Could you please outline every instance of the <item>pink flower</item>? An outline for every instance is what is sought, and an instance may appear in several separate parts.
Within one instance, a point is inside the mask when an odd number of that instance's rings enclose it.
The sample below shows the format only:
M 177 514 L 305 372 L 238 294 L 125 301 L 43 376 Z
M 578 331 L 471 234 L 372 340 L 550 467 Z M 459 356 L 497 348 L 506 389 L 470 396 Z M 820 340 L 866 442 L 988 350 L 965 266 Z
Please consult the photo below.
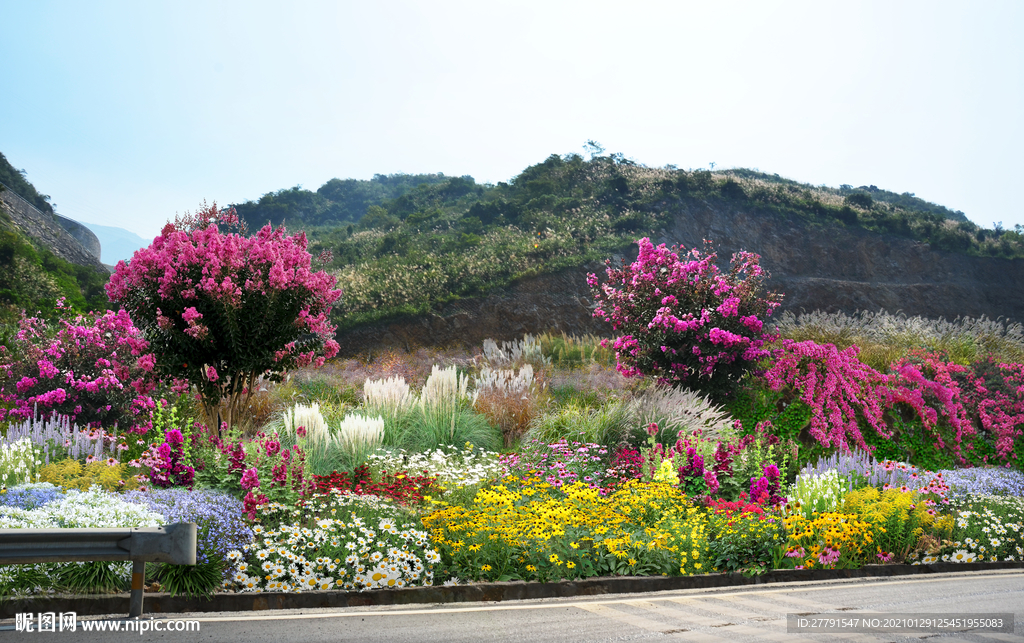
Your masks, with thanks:
M 213 366 L 206 366 L 206 376 L 208 380 L 212 382 L 218 380 L 219 376 L 216 370 Z
M 260 486 L 257 470 L 253 467 L 246 470 L 243 474 L 241 480 L 242 489 L 251 490 Z

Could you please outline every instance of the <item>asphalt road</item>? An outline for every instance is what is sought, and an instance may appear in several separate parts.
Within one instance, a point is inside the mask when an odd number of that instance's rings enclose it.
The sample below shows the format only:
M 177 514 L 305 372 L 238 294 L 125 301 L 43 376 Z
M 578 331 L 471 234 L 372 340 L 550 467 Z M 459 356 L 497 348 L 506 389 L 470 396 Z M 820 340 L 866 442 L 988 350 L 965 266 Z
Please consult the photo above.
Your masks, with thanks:
M 80 621 L 77 632 L 14 632 L 11 620 L 0 624 L 0 640 L 33 642 L 190 641 L 220 641 L 244 643 L 293 643 L 346 641 L 399 643 L 485 641 L 552 643 L 632 641 L 770 642 L 789 641 L 1020 641 L 1024 642 L 1024 573 L 1020 569 L 987 572 L 946 574 L 926 577 L 773 584 L 732 589 L 679 591 L 597 597 L 490 603 L 366 607 L 250 613 L 183 614 L 161 617 L 149 625 L 171 626 L 174 619 L 198 621 L 199 632 L 84 632 Z M 821 612 L 851 620 L 865 615 L 925 615 L 938 618 L 1012 612 L 1014 632 L 944 631 L 808 634 L 787 632 L 787 615 L 801 614 L 806 619 Z

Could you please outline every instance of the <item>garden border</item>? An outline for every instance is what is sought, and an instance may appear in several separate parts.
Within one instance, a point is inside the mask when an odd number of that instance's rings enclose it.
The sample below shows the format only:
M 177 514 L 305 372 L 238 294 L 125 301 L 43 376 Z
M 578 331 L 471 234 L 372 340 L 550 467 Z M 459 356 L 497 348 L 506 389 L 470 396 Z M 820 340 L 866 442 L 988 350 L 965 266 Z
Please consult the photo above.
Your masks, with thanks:
M 691 576 L 600 577 L 549 583 L 519 581 L 361 591 L 316 591 L 297 593 L 270 592 L 260 593 L 217 593 L 210 599 L 173 596 L 166 593 L 146 594 L 145 613 L 156 614 L 257 611 L 279 609 L 336 608 L 383 605 L 456 603 L 556 598 L 744 586 L 771 583 L 800 582 L 982 571 L 1005 569 L 1024 569 L 1024 562 L 1003 561 L 983 563 L 941 563 L 926 565 L 869 565 L 855 569 L 775 570 L 749 577 L 739 573 L 716 573 Z M 76 612 L 78 616 L 94 616 L 126 613 L 129 594 L 80 596 L 65 595 L 0 602 L 0 619 L 13 618 L 17 613 Z

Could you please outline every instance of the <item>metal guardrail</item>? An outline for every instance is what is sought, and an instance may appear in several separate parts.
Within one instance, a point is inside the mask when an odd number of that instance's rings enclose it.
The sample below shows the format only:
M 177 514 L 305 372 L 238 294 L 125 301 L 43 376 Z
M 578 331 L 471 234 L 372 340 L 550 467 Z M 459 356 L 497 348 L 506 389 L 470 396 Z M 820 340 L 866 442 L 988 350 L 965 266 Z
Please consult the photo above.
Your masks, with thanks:
M 197 530 L 195 523 L 175 523 L 164 527 L 146 528 L 85 529 L 0 529 L 0 565 L 85 561 L 133 561 L 129 617 L 141 616 L 142 610 L 146 562 L 160 562 L 183 565 L 196 565 Z

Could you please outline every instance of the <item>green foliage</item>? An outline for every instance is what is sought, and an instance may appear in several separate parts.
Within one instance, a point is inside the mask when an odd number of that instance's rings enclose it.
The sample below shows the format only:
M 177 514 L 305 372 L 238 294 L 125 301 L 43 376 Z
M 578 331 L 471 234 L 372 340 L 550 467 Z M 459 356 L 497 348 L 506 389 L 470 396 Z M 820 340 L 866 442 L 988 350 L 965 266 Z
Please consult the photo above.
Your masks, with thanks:
M 49 202 L 51 196 L 39 193 L 33 185 L 25 178 L 26 172 L 14 168 L 2 153 L 0 153 L 0 185 L 0 191 L 5 186 L 44 213 L 53 214 L 53 208 Z
M 565 368 L 577 368 L 593 363 L 611 367 L 615 365 L 615 351 L 602 345 L 602 339 L 592 335 L 587 335 L 579 337 L 562 332 L 559 336 L 547 332 L 537 337 L 541 345 L 541 349 L 544 356 L 550 359 L 552 364 Z
M 447 177 L 442 174 L 407 175 L 403 174 L 387 175 L 376 174 L 370 181 L 353 179 L 331 179 L 315 192 L 303 189 L 299 186 L 265 194 L 257 202 L 249 201 L 234 205 L 239 215 L 248 225 L 249 229 L 257 230 L 268 222 L 275 226 L 286 224 L 294 229 L 322 225 L 338 225 L 359 222 L 370 209 L 387 200 L 398 198 L 422 185 L 443 184 L 454 186 L 454 191 L 463 190 L 466 184 L 473 185 L 471 177 Z
M 187 597 L 210 597 L 223 581 L 224 560 L 216 559 L 209 562 L 192 565 L 182 565 L 160 564 L 157 573 L 162 588 L 172 596 L 183 595 Z
M 540 416 L 533 421 L 526 437 L 548 442 L 555 442 L 561 439 L 597 444 L 611 449 L 622 442 L 631 427 L 632 417 L 626 404 L 617 400 L 610 400 L 596 408 L 572 402 Z
M 20 308 L 32 313 L 39 311 L 43 317 L 52 317 L 56 302 L 62 296 L 71 308 L 77 311 L 95 310 L 102 311 L 108 309 L 108 302 L 103 290 L 108 275 L 102 274 L 88 267 L 75 265 L 58 258 L 46 249 L 38 250 L 15 229 L 0 218 L 0 322 L 12 324 L 16 322 Z
M 104 561 L 90 561 L 69 564 L 61 567 L 58 573 L 59 584 L 77 593 L 115 593 L 127 589 L 127 583 L 122 571 L 125 566 L 125 563 L 115 563 Z
M 446 409 L 439 409 L 428 406 L 415 405 L 407 412 L 402 414 L 401 444 L 409 450 L 423 452 L 438 449 L 446 449 L 471 444 L 477 448 L 496 452 L 502 447 L 503 439 L 499 430 L 488 423 L 485 417 L 468 408 Z

